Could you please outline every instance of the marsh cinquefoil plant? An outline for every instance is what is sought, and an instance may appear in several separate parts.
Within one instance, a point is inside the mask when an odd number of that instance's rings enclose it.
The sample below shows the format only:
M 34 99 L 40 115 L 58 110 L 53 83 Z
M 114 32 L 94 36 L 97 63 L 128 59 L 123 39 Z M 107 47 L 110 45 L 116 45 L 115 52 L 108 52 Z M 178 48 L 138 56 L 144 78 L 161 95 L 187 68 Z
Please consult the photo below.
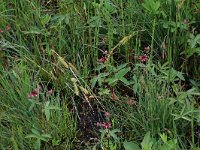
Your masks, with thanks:
M 100 138 L 100 142 L 99 145 L 96 145 L 92 148 L 95 150 L 96 150 L 98 146 L 99 147 L 102 149 L 108 150 L 107 149 L 113 150 L 117 150 L 119 148 L 120 144 L 120 140 L 118 136 L 116 135 L 121 131 L 118 129 L 111 129 L 113 128 L 112 125 L 111 120 L 110 116 L 111 117 L 109 112 L 105 112 L 104 114 L 106 121 L 102 123 L 97 122 L 97 126 L 101 128 L 100 130 L 99 128 L 99 130 L 101 134 Z

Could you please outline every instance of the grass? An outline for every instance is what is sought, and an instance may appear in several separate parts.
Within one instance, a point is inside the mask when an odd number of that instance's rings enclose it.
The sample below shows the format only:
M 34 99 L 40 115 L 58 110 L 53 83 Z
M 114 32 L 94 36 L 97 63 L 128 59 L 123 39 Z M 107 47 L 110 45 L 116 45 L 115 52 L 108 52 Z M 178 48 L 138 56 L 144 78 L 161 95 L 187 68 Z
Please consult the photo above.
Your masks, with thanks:
M 199 21 L 200 17 L 200 3 L 196 0 L 170 0 L 166 1 L 156 0 L 125 0 L 110 0 L 80 1 L 68 0 L 64 1 L 52 0 L 48 1 L 24 0 L 19 1 L 1 0 L 0 7 L 0 90 L 0 141 L 1 149 L 108 149 L 112 150 L 123 149 L 127 150 L 138 149 L 199 149 L 200 127 L 199 97 L 200 93 L 200 69 L 199 65 L 200 45 Z M 105 116 L 104 112 L 109 112 L 110 116 Z

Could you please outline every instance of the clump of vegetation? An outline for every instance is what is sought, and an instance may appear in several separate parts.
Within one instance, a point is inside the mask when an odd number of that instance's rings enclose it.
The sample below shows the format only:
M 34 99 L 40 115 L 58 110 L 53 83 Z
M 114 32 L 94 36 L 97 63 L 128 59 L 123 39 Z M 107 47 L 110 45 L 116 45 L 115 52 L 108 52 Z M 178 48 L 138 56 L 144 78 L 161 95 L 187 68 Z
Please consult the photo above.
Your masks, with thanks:
M 199 100 L 200 92 L 200 35 L 199 31 L 200 9 L 200 2 L 196 0 L 134 0 L 94 0 L 81 1 L 69 0 L 40 0 L 3 0 L 0 4 L 0 93 L 0 141 L 1 149 L 84 149 L 105 149 L 116 150 L 120 149 L 131 150 L 136 149 L 151 150 L 198 149 L 200 145 L 200 104 Z

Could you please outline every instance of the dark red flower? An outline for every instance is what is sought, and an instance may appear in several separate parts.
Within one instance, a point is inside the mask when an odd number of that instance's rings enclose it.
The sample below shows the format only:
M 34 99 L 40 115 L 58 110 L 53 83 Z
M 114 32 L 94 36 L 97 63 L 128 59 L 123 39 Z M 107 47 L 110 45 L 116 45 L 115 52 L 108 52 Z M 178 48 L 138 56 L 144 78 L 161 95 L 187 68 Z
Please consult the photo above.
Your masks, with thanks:
M 28 94 L 28 98 L 31 99 L 35 97 L 39 98 L 39 91 L 41 90 L 41 86 L 39 85 L 37 85 L 37 88 L 32 91 L 32 92 Z
M 109 122 L 103 122 L 102 127 L 105 127 L 103 128 L 107 129 L 111 128 L 111 123 Z
M 32 92 L 28 94 L 28 98 L 31 99 L 35 97 L 38 97 L 38 93 L 39 94 L 37 90 L 33 90 Z
M 143 56 L 142 54 L 139 58 L 140 61 L 143 62 L 147 62 L 148 61 L 148 57 L 145 53 Z
M 4 30 L 0 29 L 0 33 L 3 33 L 3 31 Z
M 105 63 L 107 61 L 107 57 L 103 57 L 99 59 L 98 62 L 103 63 Z

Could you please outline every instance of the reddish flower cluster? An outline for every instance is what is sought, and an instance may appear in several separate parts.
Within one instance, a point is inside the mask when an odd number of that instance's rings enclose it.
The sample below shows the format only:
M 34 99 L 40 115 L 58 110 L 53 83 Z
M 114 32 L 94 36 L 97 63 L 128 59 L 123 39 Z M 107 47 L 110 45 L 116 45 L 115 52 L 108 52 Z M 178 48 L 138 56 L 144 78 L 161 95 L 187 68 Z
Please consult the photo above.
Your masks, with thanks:
M 111 123 L 109 122 L 103 122 L 102 126 L 106 129 L 107 129 L 111 128 Z
M 105 63 L 108 59 L 107 54 L 108 56 L 108 51 L 106 49 L 104 52 L 103 50 L 103 54 L 106 56 L 100 58 L 98 61 L 98 62 L 103 63 Z
M 105 122 L 101 123 L 97 122 L 97 126 L 102 127 L 105 129 L 107 129 L 111 128 L 111 123 L 109 122 Z
M 36 89 L 35 89 L 30 93 L 29 93 L 27 97 L 30 99 L 37 97 L 38 99 L 39 95 L 39 91 L 41 90 L 41 86 L 38 85 Z
M 147 62 L 148 61 L 148 57 L 145 53 L 144 55 L 139 56 L 139 60 L 142 62 Z
M 39 95 L 42 88 L 39 84 L 36 89 L 35 89 L 31 92 L 29 93 L 27 97 L 30 99 L 37 98 L 39 98 Z M 51 89 L 50 89 L 45 93 L 47 97 L 48 96 L 51 96 L 52 95 L 54 91 Z
M 142 55 L 136 55 L 135 54 L 134 59 L 138 60 L 143 63 L 147 62 L 149 58 L 148 55 L 151 49 L 150 46 L 146 46 L 145 48 L 144 46 L 144 50 Z
M 33 90 L 32 92 L 28 94 L 28 98 L 31 99 L 35 97 L 38 97 L 39 95 L 38 91 L 37 90 Z
M 97 126 L 100 127 L 104 127 L 102 128 L 107 129 L 111 128 L 111 123 L 109 121 L 101 123 L 97 122 Z M 109 112 L 105 112 L 104 115 L 106 118 L 106 120 L 109 120 L 110 117 L 110 113 Z
M 99 59 L 98 62 L 103 63 L 105 63 L 107 61 L 107 57 L 103 57 Z

